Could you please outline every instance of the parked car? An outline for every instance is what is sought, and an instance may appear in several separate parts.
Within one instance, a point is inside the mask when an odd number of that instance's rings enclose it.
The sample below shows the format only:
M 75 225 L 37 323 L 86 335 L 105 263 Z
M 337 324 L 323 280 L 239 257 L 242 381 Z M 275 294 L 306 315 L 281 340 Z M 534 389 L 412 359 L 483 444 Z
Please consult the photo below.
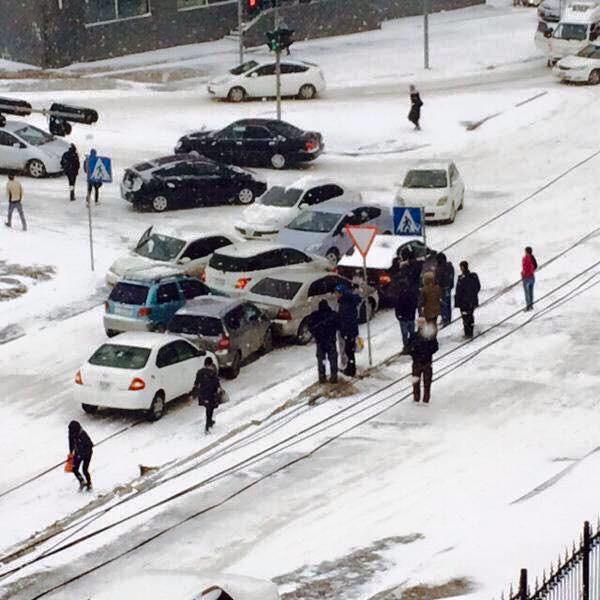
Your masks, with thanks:
M 61 161 L 62 156 L 69 147 L 69 143 L 23 121 L 7 120 L 5 126 L 0 129 L 0 169 L 23 171 L 33 178 L 41 178 L 51 174 L 57 174 L 62 172 Z
M 120 278 L 130 275 L 142 274 L 149 269 L 154 269 L 159 266 L 168 266 L 179 269 L 183 273 L 191 276 L 200 277 L 214 251 L 223 247 L 239 241 L 234 237 L 216 232 L 208 233 L 207 232 L 184 235 L 156 233 L 151 226 L 142 235 L 134 248 L 127 254 L 115 260 L 107 272 L 106 279 L 109 286 L 114 286 Z
M 336 274 L 313 270 L 294 272 L 280 269 L 257 282 L 244 296 L 264 311 L 272 319 L 273 334 L 278 337 L 293 337 L 298 344 L 308 344 L 312 338 L 308 325 L 308 316 L 316 309 L 321 299 L 327 300 L 332 308 L 337 308 L 336 286 L 342 283 L 351 287 L 353 283 L 348 279 Z M 379 308 L 379 295 L 375 289 L 370 288 L 368 293 L 370 316 Z M 368 316 L 364 307 L 359 312 L 360 321 L 365 321 Z
M 380 232 L 390 234 L 394 230 L 391 209 L 360 202 L 347 202 L 340 200 L 331 200 L 304 210 L 292 221 L 280 230 L 276 242 L 324 257 L 333 265 L 337 264 L 341 256 L 347 252 L 354 244 L 344 229 L 346 225 L 359 225 L 368 224 L 377 226 Z
M 222 130 L 194 132 L 182 137 L 175 147 L 175 153 L 187 153 L 195 151 L 210 158 L 230 164 L 253 166 L 264 166 L 281 169 L 287 166 L 314 160 L 320 155 L 324 147 L 322 135 L 314 131 L 304 131 L 284 121 L 254 118 L 236 121 Z
M 94 413 L 100 407 L 146 411 L 149 420 L 156 421 L 163 416 L 166 403 L 191 392 L 193 388 L 197 371 L 204 365 L 205 357 L 210 356 L 218 364 L 214 354 L 197 348 L 187 341 L 178 336 L 144 332 L 129 332 L 101 345 L 75 375 L 75 396 L 85 412 Z
M 230 70 L 227 75 L 218 77 L 210 81 L 207 88 L 209 93 L 217 98 L 226 99 L 232 102 L 240 102 L 246 99 L 255 98 L 276 97 L 276 62 L 272 59 L 263 61 L 250 60 Z M 297 97 L 303 100 L 313 99 L 326 88 L 324 76 L 320 68 L 313 63 L 286 58 L 281 61 L 280 71 L 281 91 L 282 97 Z
M 553 69 L 553 73 L 563 82 L 586 82 L 595 85 L 600 84 L 600 46 L 590 44 L 573 56 L 568 56 L 560 60 Z
M 253 205 L 244 210 L 241 220 L 234 224 L 235 230 L 247 239 L 273 239 L 282 228 L 289 223 L 304 209 L 332 199 L 336 199 L 348 201 L 362 201 L 361 193 L 349 189 L 330 179 L 311 176 L 305 176 L 288 186 L 277 185 L 270 187 L 264 195 Z
M 560 20 L 561 12 L 561 0 L 544 0 L 539 4 L 537 12 L 539 21 L 552 22 L 557 22 Z
M 435 253 L 425 245 L 421 237 L 376 235 L 366 258 L 367 270 L 367 280 L 369 285 L 378 290 L 381 303 L 388 305 L 394 304 L 396 291 L 392 285 L 391 272 L 393 263 L 396 258 L 401 256 L 402 250 L 407 249 L 413 252 L 416 259 L 424 262 Z M 351 279 L 356 276 L 363 277 L 363 260 L 361 254 L 353 249 L 343 256 L 337 266 L 337 271 L 341 276 Z M 430 271 L 435 263 L 429 261 Z
M 201 296 L 210 294 L 209 288 L 197 279 L 182 275 L 166 267 L 157 267 L 153 270 L 149 270 L 142 275 L 127 277 L 117 282 L 105 303 L 104 326 L 106 334 L 110 337 L 126 331 L 150 331 L 163 330 L 175 312 L 189 300 Z
M 203 297 L 188 303 L 174 315 L 169 324 L 168 331 L 186 338 L 200 348 L 214 352 L 218 359 L 220 368 L 232 379 L 238 376 L 243 361 L 257 352 L 269 353 L 272 349 L 272 333 L 270 320 L 267 315 L 253 304 L 245 300 L 214 296 L 216 297 Z
M 121 197 L 136 208 L 150 208 L 158 213 L 169 209 L 212 204 L 235 203 L 246 205 L 252 203 L 255 198 L 263 194 L 267 187 L 265 181 L 255 174 L 237 167 L 221 164 L 193 153 L 158 158 L 138 164 L 126 170 L 121 185 Z
M 464 207 L 464 200 L 465 186 L 461 176 L 454 162 L 449 160 L 438 160 L 434 161 L 424 161 L 407 172 L 402 185 L 396 194 L 395 203 L 399 206 L 425 207 L 425 221 L 437 221 L 454 222 L 457 211 Z
M 326 260 L 284 245 L 267 242 L 243 242 L 220 249 L 213 254 L 205 271 L 205 281 L 211 290 L 224 294 L 241 294 L 249 283 L 259 277 L 263 277 L 275 270 L 284 267 L 292 271 L 311 268 L 326 271 L 330 266 Z

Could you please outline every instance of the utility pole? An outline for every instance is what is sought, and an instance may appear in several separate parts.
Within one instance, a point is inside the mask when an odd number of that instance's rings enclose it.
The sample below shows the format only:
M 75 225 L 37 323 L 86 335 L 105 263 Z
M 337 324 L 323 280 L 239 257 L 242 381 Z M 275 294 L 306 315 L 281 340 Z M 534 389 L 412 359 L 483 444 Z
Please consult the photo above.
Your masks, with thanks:
M 277 120 L 281 120 L 281 45 L 279 42 L 276 52 L 276 69 L 275 73 L 276 77 L 276 104 Z M 279 0 L 275 0 L 275 5 L 273 14 L 274 24 L 274 31 L 278 32 L 280 23 L 279 4 Z M 278 38 L 280 43 L 280 38 Z
M 244 0 L 238 0 L 238 22 L 239 44 L 239 62 L 241 65 L 244 61 L 244 24 L 243 20 L 244 14 Z
M 429 59 L 429 24 L 430 0 L 423 0 L 424 31 L 424 66 L 425 70 L 430 68 Z

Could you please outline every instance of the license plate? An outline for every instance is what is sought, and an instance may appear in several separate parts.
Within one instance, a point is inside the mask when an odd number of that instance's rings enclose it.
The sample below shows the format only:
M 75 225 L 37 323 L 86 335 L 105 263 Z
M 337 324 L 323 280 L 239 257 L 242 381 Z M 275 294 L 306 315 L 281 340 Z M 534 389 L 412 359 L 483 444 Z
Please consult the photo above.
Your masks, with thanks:
M 101 391 L 106 391 L 110 389 L 111 387 L 111 383 L 106 381 L 102 381 L 99 383 L 99 387 Z
M 221 278 L 215 278 L 215 284 L 219 286 L 224 286 L 225 284 L 225 279 Z
M 115 314 L 125 316 L 129 316 L 131 311 L 132 310 L 128 307 L 124 306 L 115 306 L 114 310 Z

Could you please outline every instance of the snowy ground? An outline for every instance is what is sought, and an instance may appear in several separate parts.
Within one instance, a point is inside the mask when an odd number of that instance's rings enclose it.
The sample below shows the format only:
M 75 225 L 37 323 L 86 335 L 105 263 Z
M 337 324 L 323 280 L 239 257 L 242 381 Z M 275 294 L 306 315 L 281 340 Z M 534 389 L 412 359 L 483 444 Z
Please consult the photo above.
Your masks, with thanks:
M 24 180 L 29 231 L 0 231 L 0 262 L 57 269 L 48 280 L 23 278 L 28 291 L 0 305 L 0 376 L 3 386 L 2 482 L 0 488 L 2 573 L 23 565 L 22 570 L 0 580 L 1 598 L 95 598 L 131 575 L 220 570 L 282 580 L 297 570 L 306 578 L 330 577 L 334 597 L 367 598 L 394 585 L 443 582 L 458 576 L 473 580 L 477 599 L 497 595 L 523 565 L 539 573 L 597 510 L 593 492 L 599 482 L 595 411 L 599 372 L 593 346 L 599 325 L 594 313 L 598 300 L 598 158 L 593 158 L 524 204 L 450 247 L 447 253 L 454 263 L 467 258 L 484 283 L 483 299 L 492 297 L 518 278 L 522 247 L 532 244 L 541 263 L 558 257 L 538 274 L 537 297 L 549 294 L 532 315 L 519 313 L 523 293 L 518 286 L 482 308 L 477 316 L 479 332 L 511 318 L 462 348 L 459 322 L 440 333 L 440 352 L 432 407 L 414 406 L 407 398 L 409 362 L 397 358 L 349 388 L 343 398 L 320 399 L 313 408 L 297 395 L 315 381 L 314 348 L 283 347 L 245 367 L 237 380 L 225 383 L 233 401 L 217 415 L 216 435 L 206 438 L 201 433 L 203 417 L 197 406 L 181 401 L 153 425 L 122 414 L 83 415 L 72 399 L 73 374 L 104 337 L 101 321 L 105 269 L 149 224 L 174 229 L 230 229 L 240 207 L 183 210 L 161 215 L 132 212 L 119 197 L 117 185 L 104 187 L 101 206 L 94 210 L 97 271 L 90 273 L 86 213 L 83 202 L 68 203 L 64 179 Z M 394 186 L 414 159 L 451 155 L 468 185 L 464 208 L 454 225 L 428 229 L 429 245 L 443 249 L 598 150 L 598 89 L 557 85 L 533 47 L 534 12 L 496 4 L 433 16 L 432 72 L 421 71 L 420 19 L 391 22 L 381 31 L 298 44 L 295 53 L 324 65 L 331 89 L 317 102 L 286 102 L 283 117 L 298 125 L 323 130 L 328 152 L 304 171 L 331 176 L 364 190 L 370 197 L 391 202 Z M 273 104 L 257 102 L 235 106 L 210 102 L 200 78 L 161 88 L 119 82 L 114 90 L 79 81 L 76 92 L 63 80 L 60 99 L 96 106 L 103 118 L 93 130 L 78 126 L 72 137 L 81 149 L 92 146 L 114 157 L 118 179 L 125 167 L 146 157 L 169 153 L 181 133 L 204 124 L 215 128 L 241 116 L 273 114 Z M 210 76 L 233 60 L 235 48 L 223 41 L 89 65 L 94 78 L 109 70 L 191 67 Z M 97 444 L 93 462 L 96 495 L 80 495 L 59 466 L 28 485 L 8 491 L 65 459 L 67 421 L 78 417 Z M 395 540 L 381 545 L 379 566 L 367 577 L 339 578 L 343 558 L 388 538 Z M 382 311 L 373 323 L 376 364 L 400 350 L 394 314 Z M 10 563 L 6 557 L 22 540 L 61 519 L 72 529 Z M 406 121 L 406 82 L 420 84 L 424 102 L 423 132 L 414 134 Z M 127 521 L 54 556 L 41 558 L 41 553 L 123 519 Z M 121 554 L 161 530 L 226 499 L 222 504 L 119 559 Z M 2 84 L 37 102 L 56 98 L 56 92 L 24 93 L 21 81 Z M 47 591 L 112 558 L 110 564 L 46 596 Z M 133 518 L 134 513 L 192 486 L 187 494 Z M 138 464 L 165 466 L 150 478 L 138 480 Z M 263 171 L 270 181 L 292 181 L 299 173 Z M 470 133 L 463 125 L 496 113 L 501 113 Z M 525 495 L 567 468 L 563 477 L 529 497 Z M 261 481 L 262 477 L 307 454 L 305 459 Z M 230 468 L 234 471 L 213 481 L 210 477 Z M 588 267 L 586 274 L 553 291 Z M 358 366 L 368 366 L 364 352 Z

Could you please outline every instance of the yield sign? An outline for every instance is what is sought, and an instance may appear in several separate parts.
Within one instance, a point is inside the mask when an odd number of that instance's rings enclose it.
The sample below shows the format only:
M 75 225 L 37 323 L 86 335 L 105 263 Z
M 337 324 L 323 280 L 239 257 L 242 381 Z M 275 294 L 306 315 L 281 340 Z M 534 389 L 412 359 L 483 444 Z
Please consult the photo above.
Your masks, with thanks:
M 366 257 L 373 242 L 375 237 L 379 231 L 377 227 L 372 225 L 368 225 L 356 226 L 346 225 L 345 228 L 353 243 L 363 257 Z

